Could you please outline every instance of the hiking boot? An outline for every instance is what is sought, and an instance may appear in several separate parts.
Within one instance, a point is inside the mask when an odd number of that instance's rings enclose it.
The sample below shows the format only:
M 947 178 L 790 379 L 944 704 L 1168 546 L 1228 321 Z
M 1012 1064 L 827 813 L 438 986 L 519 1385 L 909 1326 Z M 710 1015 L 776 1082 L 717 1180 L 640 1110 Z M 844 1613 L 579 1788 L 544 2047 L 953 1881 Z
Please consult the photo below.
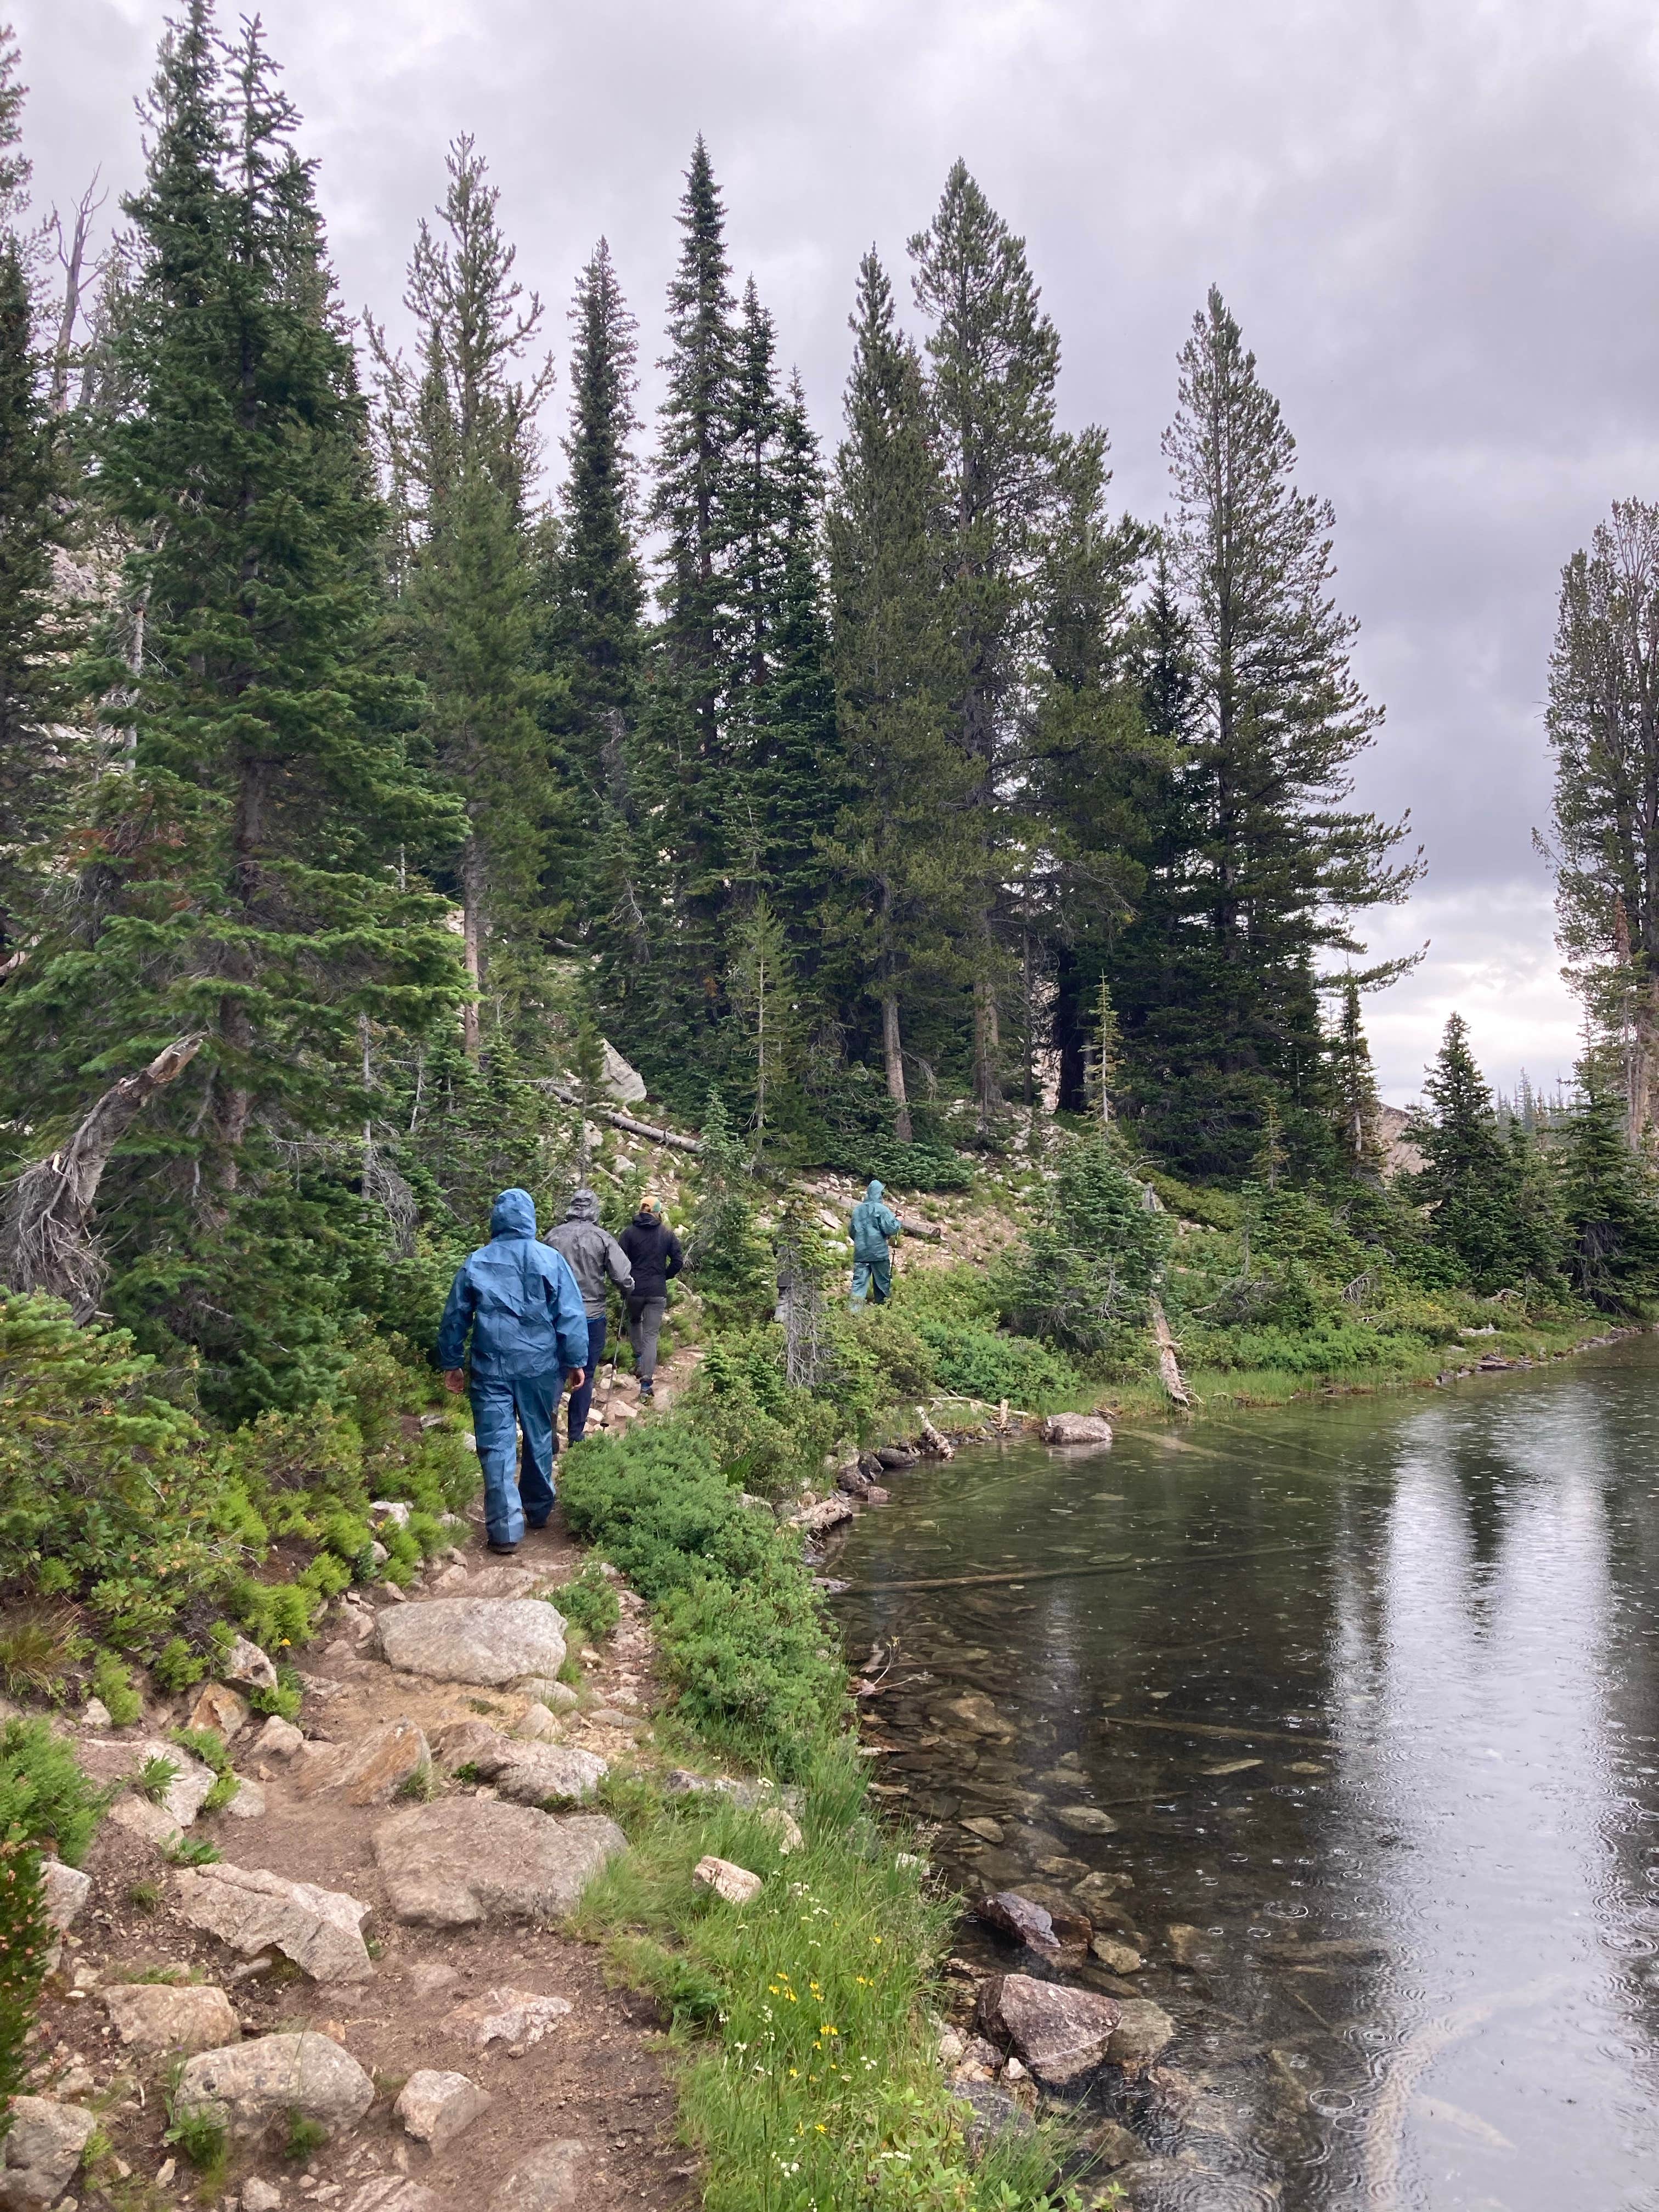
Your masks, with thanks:
M 653 1401 L 654 1395 L 653 1382 L 648 1379 L 641 1382 L 639 1395 L 641 1402 Z
M 520 1547 L 517 1542 L 498 1542 L 493 1540 L 489 1540 L 486 1547 L 492 1554 L 508 1557 L 515 1555 Z

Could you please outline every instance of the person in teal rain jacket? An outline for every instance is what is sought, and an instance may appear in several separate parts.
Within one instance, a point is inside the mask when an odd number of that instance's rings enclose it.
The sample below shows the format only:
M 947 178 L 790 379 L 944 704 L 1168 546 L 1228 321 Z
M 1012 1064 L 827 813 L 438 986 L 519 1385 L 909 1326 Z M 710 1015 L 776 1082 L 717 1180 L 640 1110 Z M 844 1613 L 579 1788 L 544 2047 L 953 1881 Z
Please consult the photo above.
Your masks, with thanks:
M 555 1501 L 552 1470 L 555 1416 L 564 1387 L 581 1388 L 589 1340 L 585 1301 L 564 1256 L 537 1240 L 534 1203 L 527 1191 L 515 1188 L 501 1192 L 492 1210 L 489 1242 L 472 1253 L 455 1274 L 438 1334 L 437 1358 L 447 1387 L 458 1395 L 470 1384 L 461 1365 L 471 1335 L 470 1395 L 485 1489 L 486 1534 L 491 1551 L 511 1553 L 526 1530 L 544 1526 Z
M 854 1310 L 863 1307 L 868 1292 L 873 1291 L 876 1304 L 886 1303 L 890 1297 L 892 1279 L 890 1245 L 902 1233 L 901 1219 L 884 1201 L 884 1185 L 879 1180 L 870 1181 L 864 1200 L 853 1210 L 851 1219 L 854 1254 L 851 1304 Z

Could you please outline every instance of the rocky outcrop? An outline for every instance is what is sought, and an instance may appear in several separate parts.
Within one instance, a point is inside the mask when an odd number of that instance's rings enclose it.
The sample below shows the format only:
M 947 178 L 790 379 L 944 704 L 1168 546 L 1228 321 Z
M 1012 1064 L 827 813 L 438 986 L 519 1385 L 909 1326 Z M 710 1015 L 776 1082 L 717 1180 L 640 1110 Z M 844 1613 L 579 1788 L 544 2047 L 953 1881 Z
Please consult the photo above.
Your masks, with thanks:
M 1122 2009 L 1115 2001 L 1091 1991 L 1011 1974 L 988 1982 L 980 1992 L 979 2023 L 994 2041 L 1011 2047 L 1041 2085 L 1061 2089 L 1080 2080 L 1104 2061 L 1109 2040 L 1122 2018 Z
M 275 1666 L 264 1651 L 244 1637 L 237 1636 L 219 1670 L 223 1680 L 238 1687 L 274 1691 L 279 1686 Z
M 228 1686 L 216 1682 L 208 1684 L 199 1694 L 191 1711 L 188 1724 L 191 1729 L 213 1729 L 228 1743 L 247 1723 L 252 1711 L 245 1698 Z
M 269 1949 L 278 1950 L 314 1980 L 352 1982 L 368 1978 L 374 1971 L 360 1930 L 370 1908 L 345 1893 L 327 1891 L 307 1883 L 289 1881 L 261 1869 L 246 1869 L 227 1863 L 180 1870 L 173 1875 L 175 1908 L 186 1923 L 213 1935 L 249 1959 Z
M 535 1598 L 495 1599 L 465 1596 L 420 1601 L 387 1610 L 378 1616 L 381 1650 L 392 1668 L 447 1681 L 498 1687 L 529 1676 L 556 1676 L 565 1658 L 564 1620 L 551 1605 Z
M 691 1872 L 694 1887 L 713 1892 L 732 1905 L 743 1906 L 753 1902 L 761 1893 L 763 1885 L 761 1875 L 720 1857 L 708 1854 L 698 1861 Z
M 600 1815 L 551 1816 L 525 1806 L 452 1798 L 394 1814 L 374 1832 L 374 1850 L 393 1914 L 405 1923 L 447 1927 L 471 1925 L 487 1921 L 549 1921 L 573 1911 L 586 1882 L 611 1858 L 626 1850 L 626 1839 L 613 1820 Z
M 179 2084 L 176 2106 L 184 2112 L 206 2112 L 222 2119 L 239 2140 L 257 2139 L 271 2122 L 295 2112 L 333 2132 L 354 2125 L 367 2112 L 375 2096 L 373 2080 L 349 2054 L 329 2037 L 307 2032 L 275 2034 L 200 2054 L 187 2062 Z
M 87 2143 L 97 2127 L 95 2115 L 75 2106 L 44 2097 L 21 2095 L 13 2100 L 10 2108 L 11 2124 L 0 2147 L 0 2205 L 8 2212 L 35 2212 L 57 2202 L 75 2176 Z
M 428 2144 L 435 2154 L 484 2112 L 492 2101 L 490 2094 L 462 2073 L 421 2068 L 409 2076 L 397 2099 L 393 2111 L 410 2136 Z
M 239 2034 L 239 2023 L 225 1990 L 215 1985 L 182 1985 L 132 1984 L 108 1986 L 100 1993 L 121 2042 L 145 2056 L 171 2051 L 198 2052 L 227 2045 Z

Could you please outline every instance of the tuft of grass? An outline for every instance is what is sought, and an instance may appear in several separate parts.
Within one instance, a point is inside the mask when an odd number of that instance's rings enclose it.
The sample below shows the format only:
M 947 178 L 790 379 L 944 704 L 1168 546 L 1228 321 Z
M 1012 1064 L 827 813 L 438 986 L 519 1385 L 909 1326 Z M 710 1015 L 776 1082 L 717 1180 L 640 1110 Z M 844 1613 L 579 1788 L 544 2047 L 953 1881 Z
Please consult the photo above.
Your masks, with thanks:
M 431 1762 L 423 1762 L 398 1785 L 395 1794 L 399 1800 L 420 1802 L 428 1802 L 438 1794 L 438 1784 Z
M 230 2135 L 222 2109 L 210 2106 L 185 2106 L 179 2103 L 179 2087 L 185 2062 L 181 2057 L 170 2063 L 164 2081 L 164 2102 L 168 2123 L 162 2137 L 164 2143 L 176 2148 L 201 2176 L 203 2194 L 210 2197 L 222 2186 L 229 2162 Z
M 211 1816 L 222 1811 L 237 1797 L 240 1786 L 240 1779 L 233 1772 L 226 1771 L 216 1776 L 199 1808 L 201 1814 Z
M 0 1628 L 0 1683 L 13 1695 L 38 1696 L 57 1700 L 62 1694 L 68 1673 L 85 1654 L 87 1646 L 74 1611 L 64 1604 L 44 1601 L 9 1609 Z
M 902 1839 L 884 1839 L 865 1810 L 866 1780 L 847 1746 L 818 1752 L 807 1773 L 802 1850 L 784 1856 L 761 1816 L 715 1795 L 667 1802 L 623 1791 L 611 1801 L 630 1826 L 631 1850 L 589 1885 L 578 1911 L 580 1931 L 607 1941 L 613 1967 L 664 2004 L 678 2051 L 682 2129 L 704 2163 L 704 2202 L 712 2212 L 1043 2212 L 1060 2202 L 1052 2181 L 1066 2145 L 1054 2123 L 992 2145 L 975 2165 L 966 2151 L 969 2110 L 952 2097 L 934 2056 L 927 2010 L 938 1998 L 933 1975 L 956 1915 L 952 1902 L 926 1889 L 920 1867 L 902 1863 Z M 763 1876 L 761 1897 L 739 1911 L 693 1885 L 690 1871 L 705 1852 L 732 1859 Z
M 140 1793 L 153 1802 L 160 1803 L 182 1771 L 177 1763 L 163 1754 L 155 1754 L 145 1759 L 134 1779 L 134 1785 Z
M 192 1837 L 181 1832 L 163 1846 L 163 1852 L 169 1863 L 175 1867 L 198 1867 L 222 1862 L 222 1855 L 216 1846 L 204 1838 Z
M 129 1884 L 125 1893 L 128 1903 L 139 1911 L 147 1915 L 154 1913 L 160 1908 L 163 1895 L 161 1886 L 154 1881 L 140 1880 Z
M 283 2154 L 295 2163 L 304 2163 L 327 2142 L 330 2132 L 325 2124 L 303 2114 L 295 2108 L 290 2108 L 288 2116 L 288 2127 Z

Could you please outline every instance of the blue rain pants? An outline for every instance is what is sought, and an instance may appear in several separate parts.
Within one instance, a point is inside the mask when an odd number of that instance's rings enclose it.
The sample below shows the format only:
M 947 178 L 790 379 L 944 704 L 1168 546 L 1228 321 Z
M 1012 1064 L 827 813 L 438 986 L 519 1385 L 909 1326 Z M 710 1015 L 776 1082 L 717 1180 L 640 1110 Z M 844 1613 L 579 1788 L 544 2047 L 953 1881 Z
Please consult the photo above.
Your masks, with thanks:
M 574 1444 L 582 1439 L 594 1390 L 597 1366 L 605 1347 L 607 1331 L 606 1317 L 587 1317 L 588 1346 L 582 1387 L 571 1394 L 568 1401 L 567 1429 L 568 1443 Z
M 470 1392 L 477 1447 L 484 1480 L 486 1532 L 491 1544 L 517 1544 L 527 1526 L 538 1529 L 545 1523 L 556 1499 L 551 1469 L 555 1447 L 553 1425 L 564 1378 L 562 1369 L 540 1375 L 471 1378 Z
M 878 1259 L 854 1258 L 852 1279 L 852 1304 L 854 1308 L 863 1307 L 868 1293 L 872 1291 L 876 1304 L 884 1304 L 891 1297 L 892 1272 L 890 1257 Z

